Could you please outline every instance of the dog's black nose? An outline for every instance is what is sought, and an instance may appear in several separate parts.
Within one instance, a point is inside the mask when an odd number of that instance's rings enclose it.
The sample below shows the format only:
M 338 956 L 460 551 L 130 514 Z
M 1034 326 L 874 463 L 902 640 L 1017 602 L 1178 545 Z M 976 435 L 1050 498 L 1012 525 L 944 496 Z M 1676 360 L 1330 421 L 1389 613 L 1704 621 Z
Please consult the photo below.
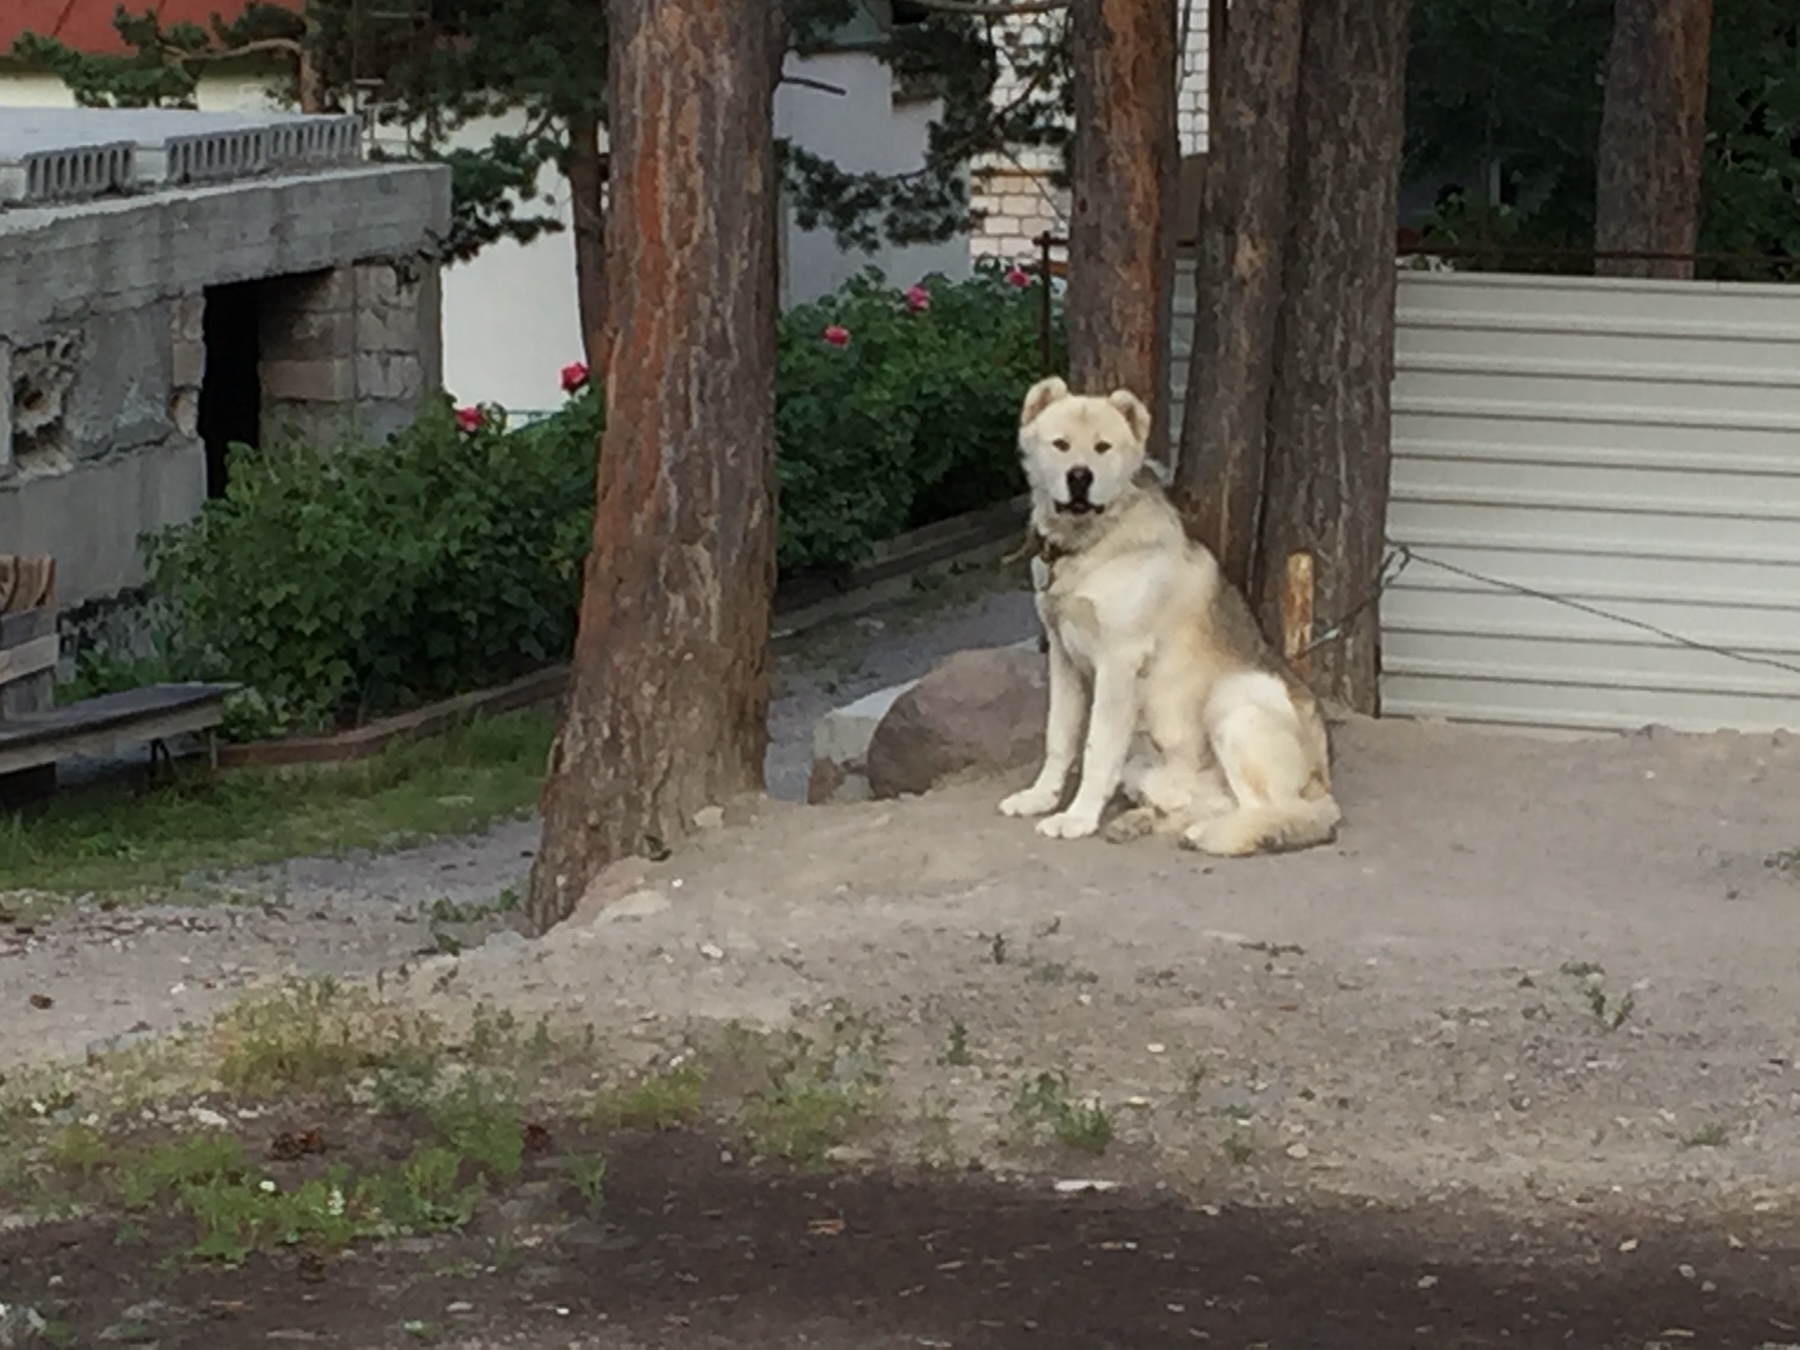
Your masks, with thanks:
M 1092 470 L 1083 465 L 1068 469 L 1066 479 L 1072 501 L 1085 500 L 1095 479 Z

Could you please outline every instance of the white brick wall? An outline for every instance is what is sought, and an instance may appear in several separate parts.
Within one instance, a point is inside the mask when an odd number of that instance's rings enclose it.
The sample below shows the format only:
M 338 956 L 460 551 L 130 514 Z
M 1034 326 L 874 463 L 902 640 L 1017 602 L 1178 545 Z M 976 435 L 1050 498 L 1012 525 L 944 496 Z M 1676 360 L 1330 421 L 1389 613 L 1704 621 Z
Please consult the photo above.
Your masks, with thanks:
M 1048 178 L 1057 156 L 1040 150 L 1023 149 L 1013 154 L 988 158 L 974 165 L 973 205 L 988 217 L 970 240 L 973 256 L 1034 259 L 1040 251 L 1032 241 L 1043 232 L 1065 233 L 1068 225 L 1068 193 L 1055 188 Z M 1208 0 L 1167 0 L 1176 7 L 1178 29 L 1187 29 L 1178 90 L 1178 129 L 1183 156 L 1203 153 L 1207 144 Z M 1002 68 L 993 97 L 1001 106 L 1019 97 L 1021 80 L 1006 54 L 1009 46 L 1047 42 L 1060 18 L 1056 16 L 1024 16 L 1002 21 Z

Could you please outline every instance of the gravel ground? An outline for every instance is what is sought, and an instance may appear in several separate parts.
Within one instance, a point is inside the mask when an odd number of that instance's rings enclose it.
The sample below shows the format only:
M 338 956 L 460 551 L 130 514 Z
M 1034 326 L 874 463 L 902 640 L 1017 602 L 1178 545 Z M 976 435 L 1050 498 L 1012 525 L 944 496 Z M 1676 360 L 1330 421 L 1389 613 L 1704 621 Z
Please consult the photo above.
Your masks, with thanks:
M 0 959 L 0 1068 L 82 1051 L 99 1036 L 165 1029 L 221 1006 L 244 982 L 286 970 L 383 975 L 392 996 L 454 1016 L 485 1000 L 594 1026 L 606 1057 L 639 1064 L 724 1021 L 811 1033 L 847 1004 L 884 1031 L 887 1109 L 863 1161 L 887 1175 L 929 1162 L 1029 1178 L 1077 1166 L 1134 1202 L 1168 1198 L 1180 1211 L 1136 1221 L 1178 1256 L 1168 1289 L 1144 1274 L 1135 1311 L 1062 1342 L 1018 1329 L 1097 1254 L 1058 1246 L 1073 1229 L 1051 1209 L 1018 1220 L 1017 1242 L 1052 1244 L 1040 1300 L 991 1301 L 1005 1328 L 990 1328 L 958 1289 L 937 1288 L 910 1313 L 867 1263 L 812 1283 L 793 1272 L 818 1258 L 745 1218 L 744 1240 L 781 1253 L 780 1298 L 737 1286 L 701 1256 L 731 1248 L 671 1216 L 668 1242 L 645 1230 L 644 1279 L 681 1272 L 770 1319 L 734 1342 L 716 1318 L 676 1292 L 623 1292 L 619 1327 L 520 1332 L 519 1345 L 880 1344 L 1150 1344 L 1627 1346 L 1800 1344 L 1800 854 L 1800 743 L 1790 736 L 1630 736 L 1554 741 L 1444 727 L 1354 720 L 1337 729 L 1338 788 L 1347 816 L 1338 844 L 1285 857 L 1218 862 L 1159 846 L 1047 841 L 993 809 L 1009 784 L 973 783 L 904 802 L 811 808 L 771 799 L 731 804 L 724 826 L 640 873 L 629 904 L 529 943 L 508 932 L 461 956 L 424 957 L 416 907 L 438 896 L 478 901 L 523 878 L 537 834 L 528 823 L 393 856 L 305 860 L 240 879 L 257 904 L 107 914 L 94 905 L 7 944 Z M 794 792 L 814 711 L 925 668 L 940 651 L 1029 635 L 1022 595 L 961 597 L 931 624 L 910 613 L 847 626 L 783 657 L 774 779 Z M 1045 1071 L 1112 1111 L 1114 1147 L 1079 1164 L 1018 1150 L 1013 1107 Z M 942 1262 L 974 1262 L 994 1290 L 1012 1286 L 964 1197 L 885 1198 L 879 1187 L 860 1200 L 920 1243 L 919 1226 L 951 1234 Z M 1382 1232 L 1400 1243 L 1410 1289 L 1460 1292 L 1402 1299 L 1359 1282 Z M 1321 1308 L 1416 1318 L 1359 1335 L 1328 1319 L 1283 1318 L 1312 1299 Z M 1311 1234 L 1343 1259 L 1292 1268 L 1254 1251 L 1303 1252 Z M 1168 1320 L 1195 1298 L 1221 1298 L 1244 1315 Z M 824 1296 L 863 1278 L 874 1313 Z M 1262 1217 L 1208 1229 L 1206 1206 Z M 1262 1278 L 1283 1297 L 1240 1297 L 1228 1287 Z M 689 1193 L 673 1171 L 665 1187 L 674 1217 Z M 795 1212 L 830 1197 L 800 1182 Z

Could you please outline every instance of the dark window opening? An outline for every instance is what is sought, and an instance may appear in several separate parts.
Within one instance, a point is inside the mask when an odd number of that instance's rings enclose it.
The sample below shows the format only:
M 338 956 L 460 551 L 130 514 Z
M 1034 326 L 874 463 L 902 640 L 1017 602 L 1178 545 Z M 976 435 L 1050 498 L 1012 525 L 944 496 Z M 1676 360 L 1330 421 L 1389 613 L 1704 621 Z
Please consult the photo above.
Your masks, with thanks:
M 203 327 L 205 366 L 199 402 L 198 427 L 205 448 L 208 497 L 222 496 L 226 488 L 230 445 L 259 446 L 261 430 L 261 371 L 260 317 L 262 289 L 258 282 L 216 286 L 205 291 Z

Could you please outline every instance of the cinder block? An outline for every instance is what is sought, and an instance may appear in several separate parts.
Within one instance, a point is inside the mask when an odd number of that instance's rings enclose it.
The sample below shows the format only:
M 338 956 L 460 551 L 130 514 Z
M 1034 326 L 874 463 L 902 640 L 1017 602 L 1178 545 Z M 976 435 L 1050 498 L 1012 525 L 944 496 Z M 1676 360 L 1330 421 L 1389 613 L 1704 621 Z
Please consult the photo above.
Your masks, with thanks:
M 355 280 L 355 304 L 361 308 L 372 305 L 393 306 L 402 303 L 406 288 L 402 286 L 396 269 L 392 264 L 383 262 L 363 262 L 352 268 Z
M 264 360 L 262 370 L 263 391 L 273 401 L 309 402 L 344 402 L 354 399 L 356 392 L 356 371 L 354 359 L 346 357 L 324 360 Z
M 179 338 L 174 343 L 172 356 L 171 381 L 175 388 L 198 388 L 203 382 L 206 364 L 206 350 L 203 341 Z
M 284 323 L 265 318 L 262 337 L 264 357 L 279 361 L 327 361 L 351 356 L 356 349 L 357 317 L 353 310 L 303 308 L 286 314 Z
M 422 374 L 417 356 L 408 353 L 364 352 L 356 356 L 357 395 L 361 399 L 380 401 L 416 401 L 423 391 Z
M 358 353 L 413 353 L 419 346 L 419 316 L 416 306 L 403 303 L 398 305 L 369 304 L 355 314 L 355 342 Z
M 171 302 L 171 335 L 175 342 L 203 342 L 205 303 L 204 292 L 180 295 Z

